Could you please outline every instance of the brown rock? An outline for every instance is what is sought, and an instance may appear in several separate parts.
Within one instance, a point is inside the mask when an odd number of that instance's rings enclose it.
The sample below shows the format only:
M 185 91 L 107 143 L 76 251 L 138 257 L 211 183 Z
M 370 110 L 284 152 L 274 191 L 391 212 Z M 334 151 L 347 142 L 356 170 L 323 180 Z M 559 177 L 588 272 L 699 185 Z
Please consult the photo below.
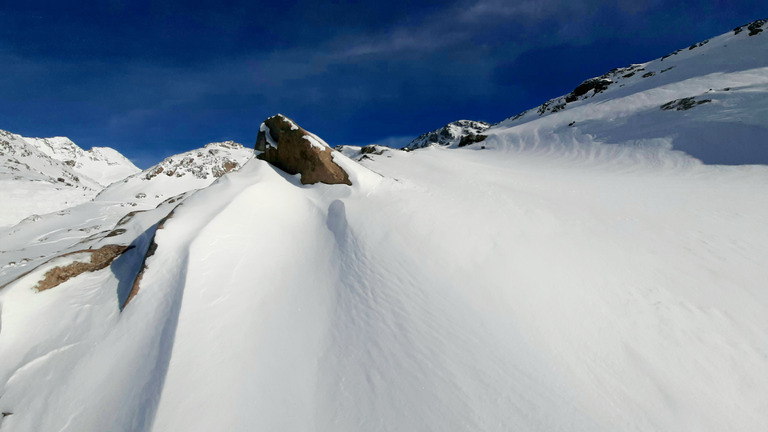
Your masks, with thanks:
M 128 246 L 116 245 L 107 245 L 98 249 L 92 250 L 91 249 L 78 251 L 66 254 L 61 256 L 66 256 L 79 253 L 90 253 L 90 262 L 77 261 L 65 266 L 55 267 L 47 272 L 42 280 L 34 288 L 39 292 L 55 287 L 68 280 L 85 272 L 91 272 L 103 269 L 109 265 L 119 256 L 129 248 Z
M 301 174 L 301 184 L 323 183 L 328 184 L 344 184 L 351 185 L 348 174 L 339 166 L 333 162 L 333 149 L 317 137 L 296 125 L 293 121 L 282 115 L 278 114 L 265 120 L 260 128 L 255 147 L 256 151 L 264 151 L 258 157 L 291 174 Z

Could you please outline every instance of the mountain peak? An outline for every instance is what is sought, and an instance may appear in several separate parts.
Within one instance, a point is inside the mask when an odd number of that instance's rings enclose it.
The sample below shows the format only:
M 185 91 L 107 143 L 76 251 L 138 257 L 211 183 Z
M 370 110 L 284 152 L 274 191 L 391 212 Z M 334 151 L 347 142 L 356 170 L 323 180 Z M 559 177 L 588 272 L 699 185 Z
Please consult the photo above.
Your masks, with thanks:
M 430 146 L 431 145 L 437 145 L 447 147 L 461 147 L 468 144 L 481 141 L 483 138 L 482 133 L 492 125 L 484 121 L 459 120 L 450 123 L 440 128 L 421 135 L 409 143 L 405 148 L 407 150 L 413 150 Z

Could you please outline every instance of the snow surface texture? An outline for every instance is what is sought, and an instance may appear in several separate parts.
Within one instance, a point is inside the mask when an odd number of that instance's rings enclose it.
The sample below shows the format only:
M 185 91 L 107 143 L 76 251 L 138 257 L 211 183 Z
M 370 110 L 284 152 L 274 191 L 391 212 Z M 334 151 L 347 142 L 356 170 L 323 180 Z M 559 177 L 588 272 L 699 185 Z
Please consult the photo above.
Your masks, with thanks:
M 590 115 L 595 127 L 649 110 L 638 98 L 664 115 L 688 115 L 675 122 L 682 127 L 710 103 L 677 102 L 667 111 L 659 106 L 684 98 L 713 76 L 671 82 L 626 100 L 576 101 L 557 113 L 512 120 L 485 131 L 487 141 L 460 149 L 433 146 L 410 152 L 346 147 L 333 158 L 349 174 L 353 185 L 301 185 L 300 180 L 254 158 L 201 189 L 154 203 L 124 204 L 144 183 L 132 179 L 122 195 L 115 188 L 112 200 L 93 200 L 59 216 L 49 215 L 0 232 L 4 257 L 18 260 L 0 271 L 0 411 L 4 412 L 0 431 L 388 431 L 399 430 L 534 431 L 768 431 L 768 224 L 767 165 L 710 166 L 651 137 L 627 141 L 603 141 L 570 124 L 576 114 Z M 42 293 L 32 289 L 62 254 L 110 244 L 133 246 L 107 269 L 84 273 Z M 729 77 L 761 91 L 765 66 L 753 65 Z M 764 36 L 744 31 L 727 43 L 736 50 Z M 137 296 L 121 309 L 142 265 L 145 269 Z M 768 62 L 763 44 L 751 62 Z M 756 96 L 748 102 L 759 110 L 764 101 Z
M 92 199 L 99 190 L 114 181 L 119 180 L 140 170 L 115 150 L 107 147 L 95 147 L 88 151 L 82 149 L 66 138 L 60 137 L 43 139 L 39 138 L 25 138 L 0 129 L 0 222 L 0 227 L 15 224 L 25 218 L 60 210 Z
M 104 271 L 85 274 L 39 294 L 31 289 L 40 277 L 33 272 L 2 289 L 1 378 L 4 383 L 0 409 L 14 414 L 5 418 L 2 428 L 24 430 L 356 430 L 762 430 L 768 426 L 768 353 L 764 342 L 768 326 L 768 294 L 764 288 L 768 250 L 767 167 L 715 167 L 691 163 L 663 150 L 650 159 L 630 148 L 625 154 L 579 158 L 536 153 L 435 149 L 364 160 L 383 177 L 346 163 L 355 186 L 303 185 L 258 159 L 185 199 L 155 237 L 157 249 L 149 259 L 138 296 L 120 313 L 121 287 L 139 265 L 147 240 L 138 239 L 134 253 Z M 145 233 L 164 210 L 132 231 Z

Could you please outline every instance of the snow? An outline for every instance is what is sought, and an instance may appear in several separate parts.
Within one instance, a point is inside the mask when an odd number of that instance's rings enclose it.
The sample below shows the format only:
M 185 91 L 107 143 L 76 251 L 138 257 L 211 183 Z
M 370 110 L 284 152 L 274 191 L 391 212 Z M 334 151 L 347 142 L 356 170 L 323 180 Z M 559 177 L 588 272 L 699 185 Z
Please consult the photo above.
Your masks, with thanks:
M 114 149 L 107 147 L 93 147 L 89 152 L 82 149 L 69 139 L 65 137 L 55 137 L 51 138 L 22 138 L 36 147 L 51 158 L 64 162 L 68 162 L 79 175 L 95 180 L 102 187 L 140 171 L 134 164 Z
M 157 251 L 148 261 L 140 293 L 120 314 L 115 294 L 120 280 L 109 270 L 83 276 L 40 294 L 31 293 L 32 280 L 25 278 L 2 289 L 2 351 L 15 354 L 2 362 L 6 386 L 1 408 L 15 412 L 4 421 L 15 430 L 134 430 L 141 424 L 148 430 L 410 430 L 459 428 L 470 430 L 763 430 L 768 424 L 763 408 L 768 401 L 768 353 L 762 341 L 768 329 L 768 298 L 762 284 L 768 252 L 766 166 L 730 167 L 683 164 L 674 152 L 658 152 L 668 163 L 625 154 L 560 156 L 556 153 L 433 149 L 365 160 L 378 181 L 308 187 L 258 159 L 186 198 L 156 237 Z M 338 153 L 333 158 L 347 169 L 355 163 Z
M 96 200 L 0 230 L 0 410 L 5 413 L 0 430 L 27 431 L 243 431 L 260 430 L 305 431 L 416 430 L 529 431 L 768 430 L 768 294 L 764 282 L 768 277 L 768 166 L 759 164 L 762 153 L 721 147 L 759 137 L 765 126 L 766 56 L 712 63 L 736 65 L 730 72 L 701 65 L 701 75 L 692 74 L 683 59 L 705 63 L 698 53 L 715 52 L 724 40 L 740 55 L 744 45 L 766 47 L 742 34 L 722 37 L 663 60 L 677 65 L 675 78 L 630 89 L 619 80 L 602 93 L 573 102 L 559 112 L 530 113 L 487 130 L 484 144 L 455 149 L 432 146 L 409 152 L 362 153 L 361 147 L 333 151 L 333 160 L 349 174 L 352 185 L 307 185 L 238 147 L 214 145 L 175 157 L 109 188 Z M 134 246 L 106 269 L 83 274 L 38 294 L 32 289 L 54 257 L 107 244 Z M 727 130 L 702 129 L 716 143 L 709 158 L 733 154 L 734 166 L 707 164 L 700 147 L 680 148 L 707 122 Z M 688 96 L 713 99 L 685 111 L 661 110 L 661 104 Z M 214 178 L 212 167 L 225 157 L 243 162 L 241 168 Z M 140 268 L 144 267 L 138 294 L 121 310 Z
M 330 149 L 330 146 L 324 141 L 314 134 L 307 132 L 302 138 L 309 141 L 310 145 L 315 148 L 322 151 L 326 149 Z
M 605 75 L 612 77 L 613 84 L 598 94 L 587 93 L 573 102 L 566 103 L 566 96 L 554 99 L 541 106 L 506 120 L 483 133 L 490 134 L 513 127 L 523 141 L 532 141 L 534 135 L 545 139 L 552 134 L 558 138 L 576 133 L 590 140 L 604 144 L 626 146 L 664 143 L 710 164 L 742 164 L 755 163 L 768 164 L 768 147 L 764 138 L 768 132 L 768 103 L 764 96 L 768 86 L 768 68 L 763 55 L 768 49 L 768 40 L 763 33 L 750 37 L 747 32 L 730 32 L 711 39 L 704 45 L 696 44 L 693 49 L 686 48 L 663 58 L 617 70 Z M 684 98 L 693 98 L 698 101 L 710 101 L 684 111 L 663 111 L 661 105 Z
M 0 227 L 13 225 L 28 217 L 54 212 L 61 209 L 84 202 L 96 195 L 94 191 L 86 191 L 57 186 L 48 182 L 38 181 L 28 181 L 21 188 L 18 181 L 0 180 L 0 200 L 3 204 L 0 214 Z M 24 203 L 14 205 L 7 203 Z
M 274 141 L 270 134 L 269 127 L 264 123 L 263 122 L 260 126 L 259 131 L 264 133 L 266 140 L 266 144 L 268 147 L 277 148 L 277 144 Z
M 30 216 L 58 211 L 91 200 L 104 186 L 140 171 L 133 164 L 113 149 L 105 147 L 95 147 L 89 151 L 85 151 L 65 137 L 45 138 L 26 138 L 0 129 L 0 200 L 4 205 L 0 206 L 0 227 L 13 225 Z

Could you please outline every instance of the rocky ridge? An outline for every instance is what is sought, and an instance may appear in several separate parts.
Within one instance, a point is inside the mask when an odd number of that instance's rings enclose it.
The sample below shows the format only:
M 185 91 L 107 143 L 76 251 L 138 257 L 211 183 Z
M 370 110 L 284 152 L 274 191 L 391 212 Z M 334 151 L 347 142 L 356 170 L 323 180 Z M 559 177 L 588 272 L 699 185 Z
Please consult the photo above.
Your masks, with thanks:
M 427 147 L 431 145 L 437 145 L 447 147 L 462 147 L 469 144 L 482 141 L 485 137 L 481 134 L 492 125 L 483 121 L 459 120 L 450 123 L 440 128 L 421 135 L 409 143 L 404 149 L 407 150 L 413 150 Z

